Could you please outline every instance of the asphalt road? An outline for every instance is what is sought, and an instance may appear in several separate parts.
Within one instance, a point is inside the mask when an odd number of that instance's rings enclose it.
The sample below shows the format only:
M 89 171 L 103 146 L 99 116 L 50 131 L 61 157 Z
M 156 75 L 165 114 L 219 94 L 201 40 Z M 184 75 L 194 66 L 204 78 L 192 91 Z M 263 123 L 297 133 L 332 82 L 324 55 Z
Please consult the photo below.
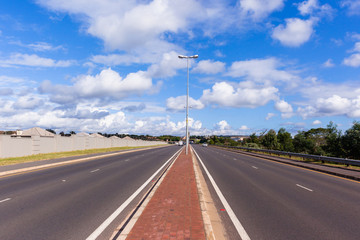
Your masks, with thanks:
M 28 240 L 73 239 L 85 239 L 148 179 L 180 148 L 173 146 L 169 147 L 140 151 L 73 164 L 8 177 L 0 178 L 0 240 L 7 240 L 24 239 Z M 129 213 L 140 199 L 140 195 L 129 205 L 101 235 L 98 239 L 109 239 L 114 230 Z
M 262 239 L 281 240 L 297 239 L 336 240 L 342 239 L 351 240 L 360 239 L 360 183 L 331 176 L 295 167 L 223 150 L 195 145 L 193 146 L 222 192 L 240 222 L 250 238 L 254 240 Z M 231 239 L 241 239 L 229 218 L 224 211 L 218 211 L 225 223 L 228 232 Z M 218 209 L 222 208 L 220 200 L 215 198 Z M 214 189 L 210 189 L 214 197 L 215 195 Z

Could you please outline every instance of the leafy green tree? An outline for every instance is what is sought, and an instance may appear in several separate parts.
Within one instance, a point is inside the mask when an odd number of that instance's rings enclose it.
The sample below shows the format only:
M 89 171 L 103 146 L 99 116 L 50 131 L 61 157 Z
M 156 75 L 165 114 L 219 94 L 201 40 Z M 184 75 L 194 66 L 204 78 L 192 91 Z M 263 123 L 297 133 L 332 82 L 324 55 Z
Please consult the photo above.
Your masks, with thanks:
M 327 126 L 327 130 L 328 132 L 326 138 L 326 144 L 323 148 L 326 154 L 326 155 L 330 156 L 339 157 L 345 157 L 345 153 L 342 144 L 342 135 L 341 130 L 337 130 L 337 125 L 332 122 L 330 122 Z
M 348 158 L 356 159 L 360 159 L 360 122 L 355 121 L 350 129 L 347 130 L 341 140 L 342 145 L 344 149 L 345 153 Z
M 281 151 L 285 151 L 290 152 L 294 151 L 293 140 L 291 134 L 284 129 L 286 128 L 280 128 L 277 134 L 277 138 L 279 145 L 279 150 Z
M 315 146 L 314 140 L 307 138 L 307 135 L 305 131 L 300 131 L 294 136 L 293 143 L 295 152 L 308 154 L 312 154 Z
M 277 136 L 275 130 L 271 129 L 263 136 L 261 140 L 261 144 L 266 148 L 269 149 L 274 150 L 278 149 L 278 145 Z

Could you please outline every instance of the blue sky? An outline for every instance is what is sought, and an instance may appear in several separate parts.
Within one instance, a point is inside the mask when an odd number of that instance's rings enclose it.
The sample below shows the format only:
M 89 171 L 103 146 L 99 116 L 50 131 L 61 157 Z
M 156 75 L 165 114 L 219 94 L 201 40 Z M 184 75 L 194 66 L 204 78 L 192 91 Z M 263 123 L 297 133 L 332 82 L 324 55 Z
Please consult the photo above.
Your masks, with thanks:
M 0 2 L 0 126 L 2 130 L 26 129 L 36 126 L 60 131 L 124 133 L 160 135 L 164 134 L 185 135 L 186 60 L 178 59 L 178 55 L 199 55 L 198 59 L 190 62 L 190 133 L 202 135 L 221 134 L 250 134 L 283 127 L 294 134 L 300 130 L 326 126 L 331 120 L 344 130 L 351 128 L 353 121 L 360 120 L 360 0 L 325 1 L 317 0 L 294 1 L 278 0 L 241 0 L 235 1 L 213 0 L 120 0 L 14 0 Z

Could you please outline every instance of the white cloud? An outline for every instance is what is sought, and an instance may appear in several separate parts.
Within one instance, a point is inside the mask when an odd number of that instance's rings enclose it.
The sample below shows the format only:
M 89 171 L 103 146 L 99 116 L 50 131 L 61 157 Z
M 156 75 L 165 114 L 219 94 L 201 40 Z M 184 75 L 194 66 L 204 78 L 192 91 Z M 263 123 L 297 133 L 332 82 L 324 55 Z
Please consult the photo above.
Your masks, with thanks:
M 163 78 L 175 76 L 177 72 L 178 69 L 182 69 L 186 68 L 186 62 L 181 59 L 178 58 L 178 53 L 174 51 L 170 51 L 172 52 L 164 53 L 162 54 L 161 58 L 158 62 L 158 63 L 153 64 L 149 67 L 147 71 L 150 76 L 155 78 L 159 77 Z M 189 64 L 190 65 L 193 61 L 190 61 Z
M 37 56 L 39 55 L 31 54 L 32 55 L 26 54 L 16 53 L 11 55 L 9 59 L 4 59 L 0 60 L 0 66 L 6 67 L 15 66 L 22 66 L 43 67 L 68 67 L 74 64 L 74 61 L 70 60 L 61 60 L 57 61 L 49 58 L 44 58 Z
M 315 9 L 319 7 L 318 0 L 309 0 L 307 1 L 302 2 L 298 5 L 298 9 L 302 15 L 305 15 L 312 14 L 312 13 Z
M 277 115 L 274 113 L 268 113 L 265 119 L 268 120 L 269 120 L 275 116 Z
M 249 130 L 249 129 L 246 125 L 242 125 L 239 129 L 239 130 L 244 131 Z
M 304 16 L 309 15 L 317 15 L 320 17 L 325 16 L 329 16 L 331 17 L 334 11 L 330 5 L 328 4 L 320 5 L 318 0 L 306 0 L 308 1 L 304 1 L 298 4 L 298 9 L 300 12 L 300 14 Z
M 293 109 L 291 105 L 285 101 L 284 100 L 280 100 L 275 103 L 275 109 L 276 109 L 282 113 L 282 115 L 281 113 L 282 118 L 289 118 L 293 116 Z
M 354 53 L 356 54 L 352 54 L 351 56 L 344 59 L 343 64 L 348 66 L 355 67 L 359 67 L 360 65 L 360 53 Z
M 208 9 L 200 5 L 199 1 L 191 0 L 189 1 L 165 0 L 141 1 L 141 2 L 127 0 L 121 1 L 106 1 L 92 0 L 86 1 L 76 0 L 72 1 L 50 0 L 37 0 L 40 4 L 53 10 L 67 12 L 75 15 L 86 16 L 80 18 L 85 24 L 87 32 L 103 40 L 107 48 L 112 50 L 116 49 L 128 51 L 136 49 L 146 49 L 149 51 L 162 51 L 166 52 L 174 48 L 174 45 L 166 39 L 166 33 L 175 33 L 186 32 L 189 24 L 193 21 L 200 20 L 206 14 Z
M 42 51 L 40 52 L 49 51 L 53 51 L 61 49 L 65 49 L 61 46 L 54 46 L 48 43 L 44 42 L 38 42 L 29 44 L 25 44 L 20 41 L 13 41 L 8 43 L 16 45 L 23 47 L 31 49 L 35 51 Z
M 303 118 L 307 118 L 321 116 L 339 116 L 344 115 L 348 117 L 355 118 L 360 117 L 360 95 L 355 98 L 351 98 L 341 97 L 337 95 L 334 95 L 328 98 L 318 98 L 314 104 L 309 106 L 303 107 L 298 108 L 298 112 Z
M 312 124 L 313 125 L 320 125 L 323 123 L 319 120 L 314 120 Z
M 238 61 L 233 63 L 229 69 L 227 75 L 233 77 L 245 77 L 246 80 L 253 82 L 266 83 L 264 84 L 270 85 L 274 82 L 282 81 L 291 84 L 289 85 L 294 85 L 300 78 L 288 71 L 281 70 L 282 64 L 278 59 L 274 58 L 267 58 L 265 59 L 255 59 L 243 61 Z M 258 70 L 261 69 L 261 71 Z
M 274 87 L 250 88 L 236 87 L 236 83 L 232 85 L 226 82 L 218 82 L 213 85 L 212 89 L 207 89 L 203 91 L 203 94 L 200 100 L 206 104 L 212 104 L 227 107 L 233 107 L 237 108 L 244 107 L 253 108 L 267 104 L 269 101 L 278 99 L 278 89 Z
M 108 66 L 113 66 L 125 64 L 140 63 L 142 63 L 147 62 L 139 58 L 139 57 L 132 54 L 111 54 L 109 55 L 96 55 L 91 58 L 91 60 L 92 62 L 102 64 Z
M 18 109 L 34 109 L 39 107 L 40 106 L 44 104 L 44 102 L 42 99 L 35 96 L 20 96 L 14 104 L 13 108 L 14 107 Z
M 341 1 L 341 3 L 342 8 L 343 7 L 347 7 L 348 9 L 348 13 L 351 15 L 359 15 L 360 13 L 360 0 L 345 0 Z
M 241 14 L 252 19 L 256 21 L 260 20 L 266 17 L 270 14 L 275 11 L 281 10 L 282 9 L 284 5 L 284 1 L 282 0 L 240 0 L 239 5 L 240 3 L 240 10 Z
M 184 95 L 185 96 L 171 97 L 166 100 L 166 106 L 169 111 L 184 111 L 186 106 L 186 96 Z M 204 104 L 201 101 L 193 99 L 192 97 L 189 97 L 189 107 L 191 107 L 191 109 L 202 109 L 204 108 Z
M 343 64 L 348 66 L 355 67 L 359 67 L 360 65 L 360 42 L 356 42 L 354 47 L 352 51 L 352 52 L 356 52 L 350 56 L 346 58 L 343 60 Z
M 43 82 L 39 89 L 43 93 L 50 93 L 52 102 L 65 103 L 73 102 L 77 99 L 86 98 L 105 98 L 121 99 L 136 94 L 142 94 L 149 91 L 153 88 L 152 80 L 146 72 L 140 71 L 128 74 L 124 79 L 116 72 L 109 68 L 104 70 L 103 70 L 98 74 L 94 76 L 90 75 L 82 75 L 75 78 L 72 86 L 53 85 L 48 81 Z
M 203 60 L 199 62 L 198 63 L 197 65 L 192 71 L 196 73 L 211 74 L 215 74 L 223 72 L 225 69 L 225 63 L 218 61 L 207 60 Z
M 328 59 L 327 61 L 323 63 L 323 66 L 327 68 L 330 68 L 335 66 L 335 64 L 334 64 L 332 59 Z
M 285 46 L 292 47 L 298 47 L 307 42 L 310 38 L 313 33 L 314 19 L 304 20 L 297 18 L 287 18 L 289 19 L 285 19 L 286 22 L 286 26 L 282 25 L 282 24 L 274 28 L 272 35 L 272 38 L 279 41 Z

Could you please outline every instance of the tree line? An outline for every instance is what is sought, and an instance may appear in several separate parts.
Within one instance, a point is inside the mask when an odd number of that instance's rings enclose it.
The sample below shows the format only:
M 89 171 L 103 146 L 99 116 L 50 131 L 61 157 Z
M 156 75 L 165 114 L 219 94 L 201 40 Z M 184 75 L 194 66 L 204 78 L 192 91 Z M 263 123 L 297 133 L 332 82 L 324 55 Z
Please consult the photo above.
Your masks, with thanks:
M 284 128 L 280 128 L 277 132 L 272 129 L 261 134 L 260 135 L 252 134 L 241 142 L 237 142 L 229 138 L 214 136 L 210 137 L 209 143 L 212 144 L 239 146 L 254 148 L 261 148 L 265 149 L 308 154 L 355 159 L 360 159 L 360 122 L 355 121 L 352 127 L 344 132 L 338 129 L 336 125 L 332 122 L 329 123 L 326 128 L 314 128 L 307 131 L 299 131 L 294 137 Z

